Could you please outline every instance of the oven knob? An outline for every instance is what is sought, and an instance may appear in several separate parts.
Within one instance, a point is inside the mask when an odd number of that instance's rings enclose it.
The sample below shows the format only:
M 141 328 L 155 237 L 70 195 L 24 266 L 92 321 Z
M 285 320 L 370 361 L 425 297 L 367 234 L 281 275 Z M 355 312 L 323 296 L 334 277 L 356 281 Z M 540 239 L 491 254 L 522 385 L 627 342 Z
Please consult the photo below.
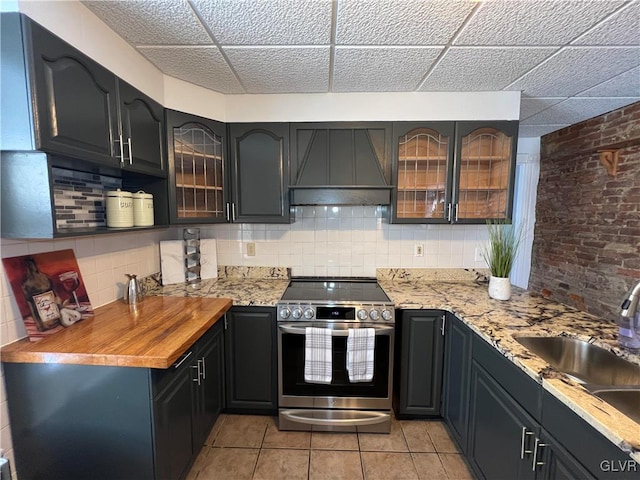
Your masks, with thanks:
M 287 319 L 291 314 L 291 312 L 289 308 L 288 307 L 284 307 L 280 309 L 279 314 L 280 318 Z
M 383 319 L 386 321 L 390 321 L 392 319 L 393 315 L 391 311 L 387 309 L 384 309 L 381 314 Z
M 358 319 L 362 320 L 366 320 L 368 318 L 368 314 L 366 310 L 362 309 L 359 309 L 357 313 Z
M 299 319 L 302 317 L 303 313 L 302 309 L 298 307 L 295 307 L 292 311 L 292 315 L 294 319 Z
M 372 309 L 369 314 L 369 316 L 371 319 L 372 320 L 376 320 L 378 319 L 380 315 L 377 309 Z
M 313 309 L 309 308 L 307 308 L 304 312 L 304 317 L 307 319 L 311 319 L 314 317 L 314 313 Z

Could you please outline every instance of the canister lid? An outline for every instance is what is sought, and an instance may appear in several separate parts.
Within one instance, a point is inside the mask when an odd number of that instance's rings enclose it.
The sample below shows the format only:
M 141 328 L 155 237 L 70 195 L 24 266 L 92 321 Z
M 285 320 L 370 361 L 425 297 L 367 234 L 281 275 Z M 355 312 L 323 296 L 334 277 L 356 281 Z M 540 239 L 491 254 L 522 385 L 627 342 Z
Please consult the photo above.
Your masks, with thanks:
M 124 198 L 131 198 L 132 196 L 131 192 L 123 191 L 119 189 L 118 189 L 114 191 L 107 191 L 107 197 Z
M 153 195 L 152 194 L 148 194 L 141 190 L 137 192 L 132 194 L 132 197 L 135 199 L 153 199 Z

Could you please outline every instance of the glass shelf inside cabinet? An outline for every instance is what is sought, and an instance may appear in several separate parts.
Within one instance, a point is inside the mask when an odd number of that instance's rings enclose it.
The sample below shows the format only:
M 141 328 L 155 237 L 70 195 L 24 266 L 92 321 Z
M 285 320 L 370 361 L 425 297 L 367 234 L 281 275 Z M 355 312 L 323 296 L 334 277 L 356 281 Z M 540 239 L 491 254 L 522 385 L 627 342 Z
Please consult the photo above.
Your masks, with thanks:
M 445 188 L 447 177 L 447 166 L 449 146 L 449 138 L 429 128 L 417 128 L 400 137 L 398 144 L 397 191 L 397 218 L 411 218 L 415 219 L 434 218 L 442 218 L 444 214 Z
M 458 206 L 458 218 L 504 218 L 506 214 L 511 164 L 511 137 L 496 128 L 480 128 L 463 137 L 460 159 L 459 197 Z
M 178 217 L 185 218 L 214 218 L 223 217 L 224 213 L 223 171 L 223 149 L 222 138 L 202 125 L 193 123 L 184 125 L 178 128 L 174 128 L 174 158 L 176 193 L 177 209 Z

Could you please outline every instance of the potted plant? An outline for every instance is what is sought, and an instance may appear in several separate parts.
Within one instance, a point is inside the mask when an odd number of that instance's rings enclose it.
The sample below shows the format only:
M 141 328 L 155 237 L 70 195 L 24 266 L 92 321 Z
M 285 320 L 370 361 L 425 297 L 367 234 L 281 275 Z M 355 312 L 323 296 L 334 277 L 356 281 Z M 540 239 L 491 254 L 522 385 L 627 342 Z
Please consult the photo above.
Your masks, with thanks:
M 490 297 L 499 300 L 509 300 L 511 296 L 511 285 L 509 277 L 518 248 L 522 237 L 521 232 L 512 225 L 507 223 L 503 220 L 496 220 L 492 221 L 487 221 L 489 240 L 488 244 L 483 247 L 483 255 L 491 273 L 488 292 Z

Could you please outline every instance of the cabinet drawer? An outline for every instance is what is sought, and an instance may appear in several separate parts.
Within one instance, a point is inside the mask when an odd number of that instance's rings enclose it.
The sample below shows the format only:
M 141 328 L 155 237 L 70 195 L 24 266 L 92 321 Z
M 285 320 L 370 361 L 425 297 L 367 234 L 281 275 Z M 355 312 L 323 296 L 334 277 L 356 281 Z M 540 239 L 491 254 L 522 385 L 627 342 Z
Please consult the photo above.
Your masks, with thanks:
M 196 359 L 197 353 L 194 345 L 188 350 L 170 367 L 166 369 L 151 369 L 152 379 L 152 394 L 153 398 L 157 397 L 161 392 L 177 378 L 181 376 L 185 370 L 190 368 L 194 363 Z
M 521 405 L 538 421 L 540 421 L 542 409 L 541 386 L 501 354 L 493 347 L 476 335 L 474 335 L 473 344 L 473 358 L 480 363 L 493 378 Z

